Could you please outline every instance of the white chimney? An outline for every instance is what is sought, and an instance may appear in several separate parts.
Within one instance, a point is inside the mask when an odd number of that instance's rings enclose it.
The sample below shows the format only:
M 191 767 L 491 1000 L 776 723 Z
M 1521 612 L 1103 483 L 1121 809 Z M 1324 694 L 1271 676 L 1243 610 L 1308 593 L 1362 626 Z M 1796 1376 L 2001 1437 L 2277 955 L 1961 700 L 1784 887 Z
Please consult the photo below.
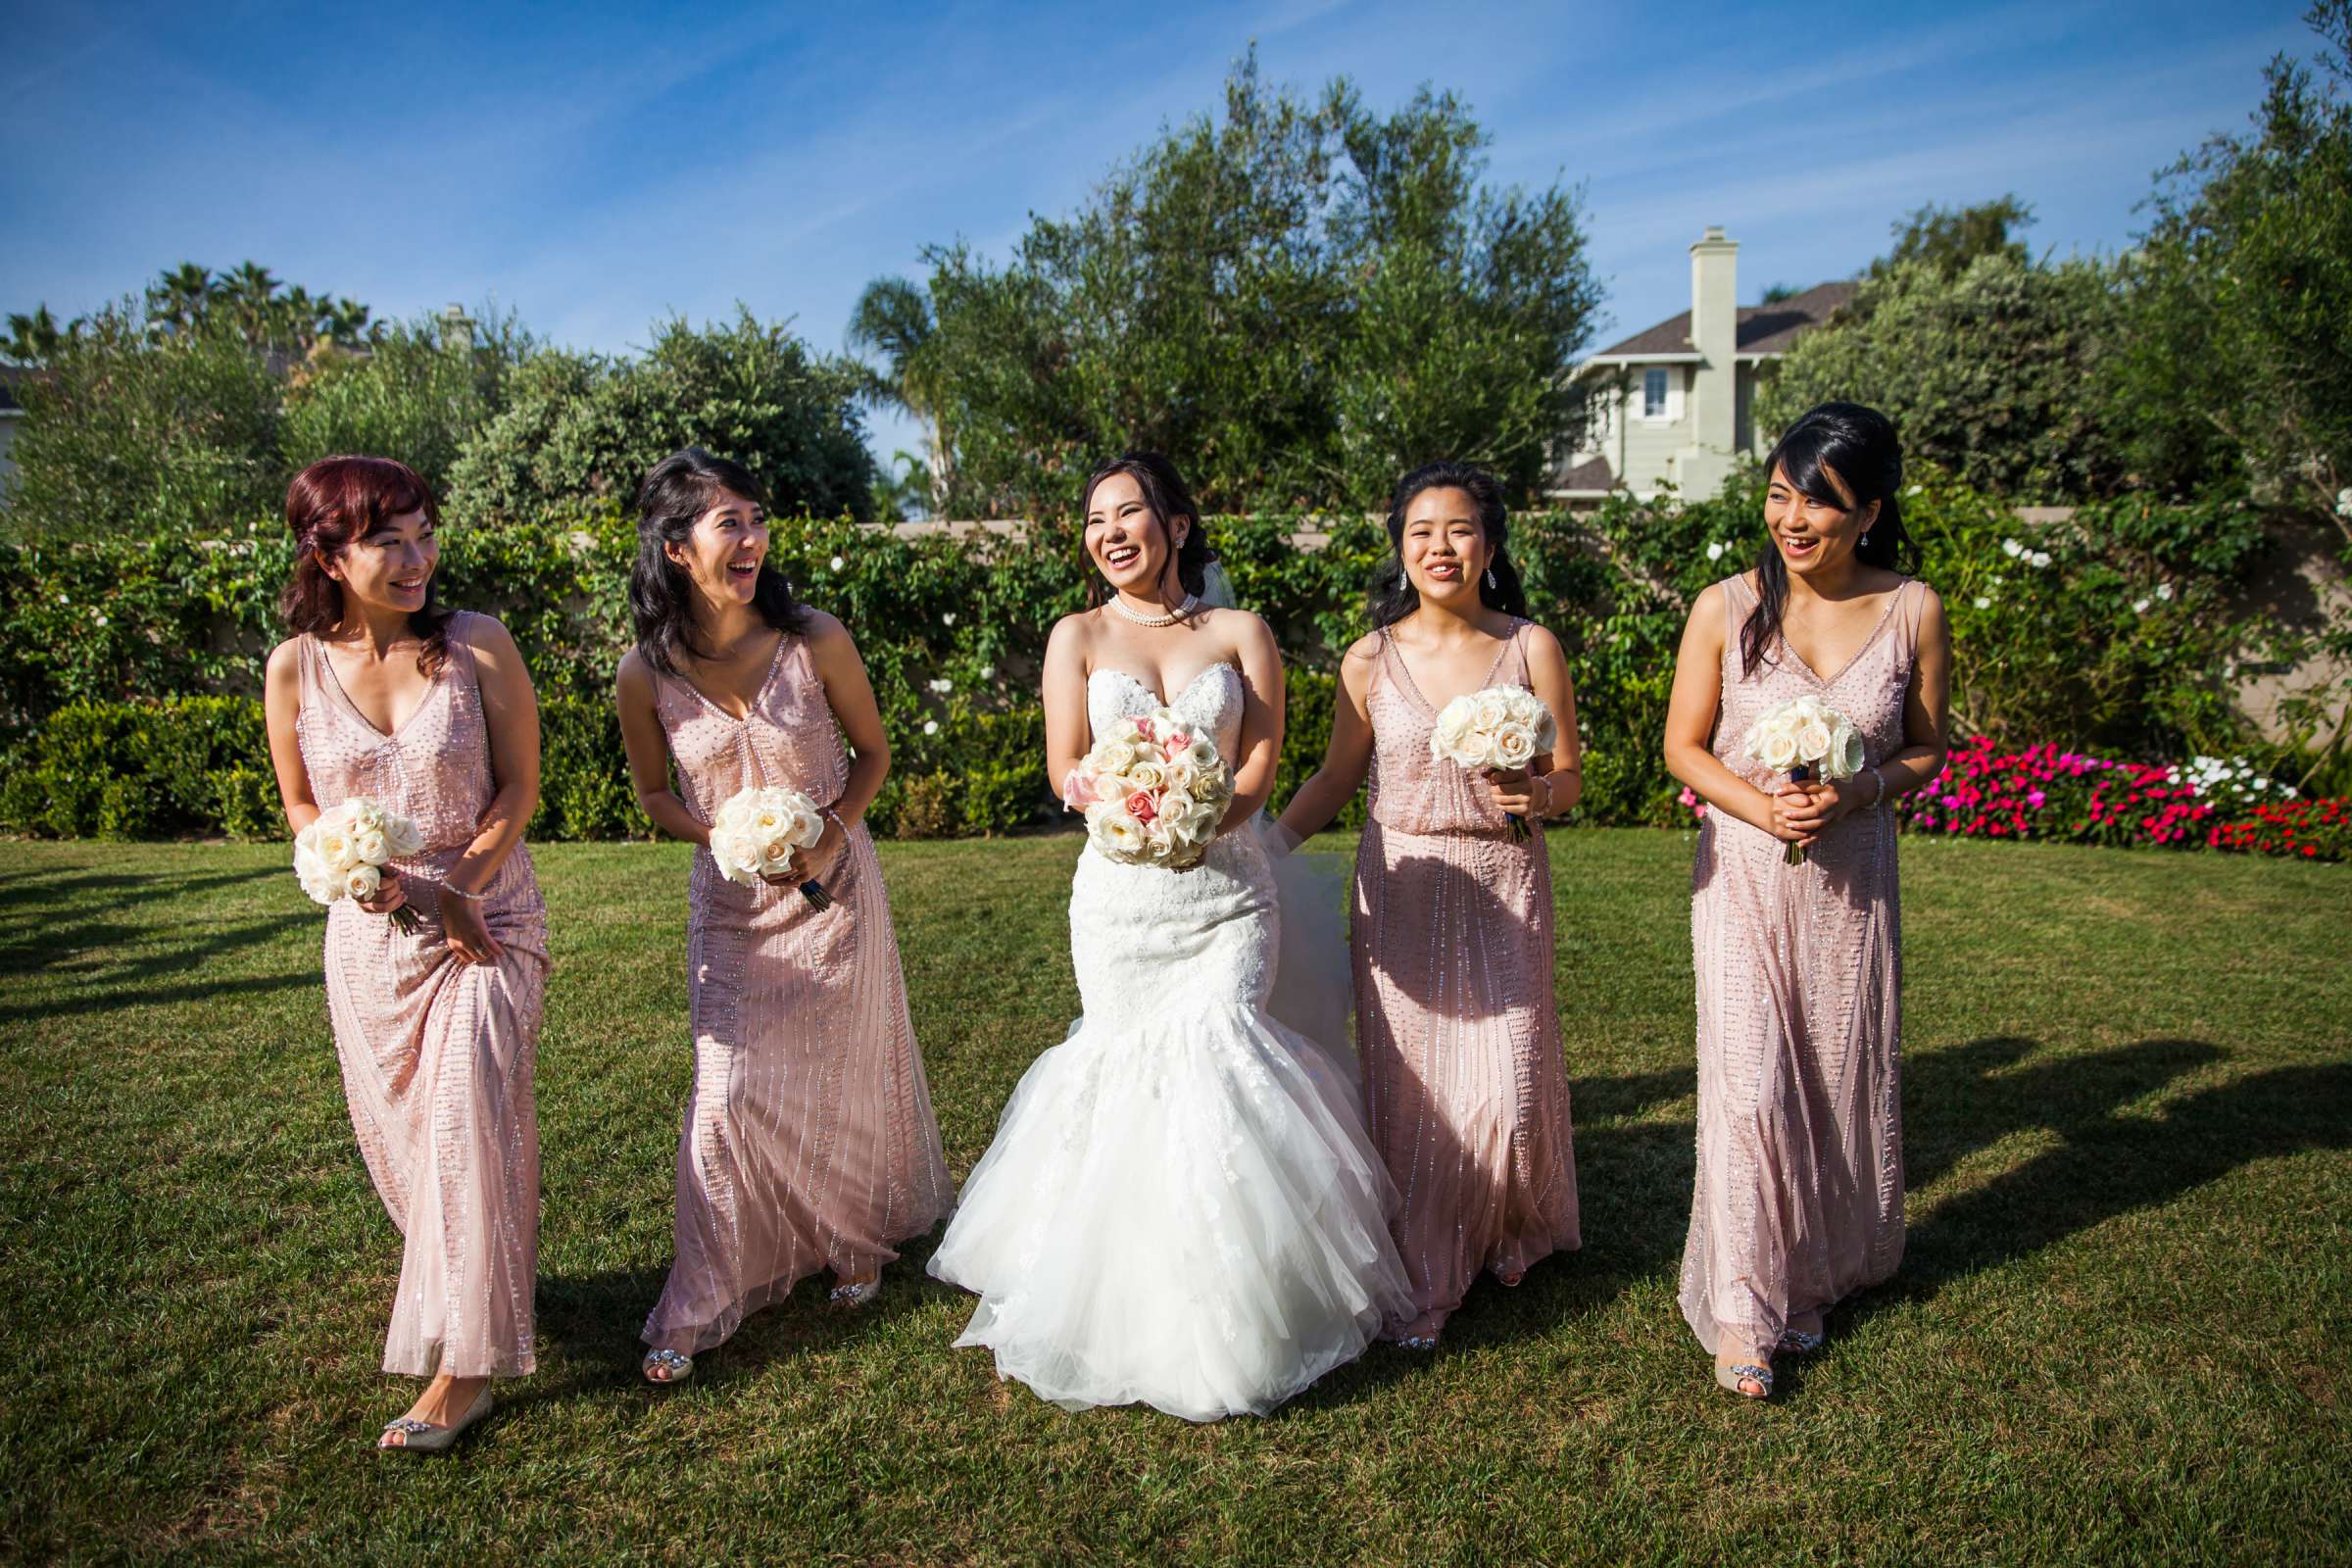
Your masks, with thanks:
M 1691 345 L 1701 360 L 1692 367 L 1689 399 L 1691 447 L 1684 453 L 1678 477 L 1685 495 L 1692 499 L 1711 498 L 1730 471 L 1736 434 L 1737 403 L 1737 242 L 1728 239 L 1722 226 L 1710 225 L 1690 249 L 1692 270 Z

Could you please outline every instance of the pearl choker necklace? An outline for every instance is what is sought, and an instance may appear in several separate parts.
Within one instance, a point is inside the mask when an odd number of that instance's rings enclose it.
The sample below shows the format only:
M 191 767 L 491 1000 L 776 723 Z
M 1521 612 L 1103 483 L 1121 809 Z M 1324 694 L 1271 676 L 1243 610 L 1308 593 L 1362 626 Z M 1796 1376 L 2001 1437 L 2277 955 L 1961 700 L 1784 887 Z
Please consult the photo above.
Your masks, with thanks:
M 1177 623 L 1187 617 L 1197 607 L 1199 602 L 1196 596 L 1188 593 L 1182 603 L 1171 612 L 1155 616 L 1142 614 L 1127 606 L 1123 598 L 1115 594 L 1110 603 L 1118 613 L 1138 625 L 1148 627 L 1163 627 Z

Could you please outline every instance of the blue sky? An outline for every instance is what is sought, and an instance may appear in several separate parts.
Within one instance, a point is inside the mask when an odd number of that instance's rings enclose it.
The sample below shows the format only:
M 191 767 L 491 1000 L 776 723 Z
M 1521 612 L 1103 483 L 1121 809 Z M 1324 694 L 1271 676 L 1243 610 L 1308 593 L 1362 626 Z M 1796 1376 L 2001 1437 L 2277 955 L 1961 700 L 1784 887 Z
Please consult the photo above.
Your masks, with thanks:
M 494 5 L 117 7 L 11 4 L 0 64 L 0 309 L 82 313 L 184 259 L 223 268 L 252 257 L 290 280 L 367 300 L 385 316 L 495 300 L 555 341 L 618 351 L 643 342 L 657 317 L 723 315 L 739 300 L 833 350 L 858 291 L 875 274 L 915 270 L 922 244 L 961 237 L 1000 255 L 1035 213 L 1063 213 L 1162 123 L 1215 108 L 1229 64 L 1255 39 L 1267 76 L 1310 89 L 1344 73 L 1378 106 L 1398 104 L 1423 80 L 1461 93 L 1493 135 L 1491 178 L 1585 186 L 1593 264 L 1609 294 L 1595 348 L 1688 306 L 1687 244 L 1712 221 L 1740 241 L 1740 296 L 1850 274 L 1886 248 L 1889 220 L 1914 206 L 2020 193 L 2038 210 L 2037 248 L 2109 252 L 2128 241 L 2154 170 L 2216 130 L 2241 128 L 2273 53 L 2310 53 L 2299 0 L 1796 5 L 1384 5 L 1372 0 L 1268 0 L 1150 7 Z M 877 446 L 913 445 L 910 431 L 883 418 Z

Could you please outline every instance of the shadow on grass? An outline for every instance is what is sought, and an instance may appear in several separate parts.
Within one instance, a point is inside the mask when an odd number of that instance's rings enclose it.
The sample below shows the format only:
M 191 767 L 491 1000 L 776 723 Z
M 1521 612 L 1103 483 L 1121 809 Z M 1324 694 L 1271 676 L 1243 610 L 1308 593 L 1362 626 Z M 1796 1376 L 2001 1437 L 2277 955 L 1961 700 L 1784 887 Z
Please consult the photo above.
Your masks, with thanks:
M 2016 1071 L 2013 1065 L 2037 1049 L 2033 1041 L 1996 1036 L 1906 1062 L 1910 1187 L 1915 1191 L 1948 1170 L 1964 1153 L 2016 1132 L 2048 1131 L 2059 1144 L 1980 1185 L 1935 1204 L 1912 1226 L 1901 1271 L 1852 1309 L 1859 1314 L 1932 1297 L 1943 1284 L 2025 1257 L 2121 1215 L 2157 1207 L 2255 1161 L 2310 1151 L 2352 1149 L 2352 1061 L 2274 1068 L 2191 1093 L 2147 1112 L 2126 1113 L 2128 1106 L 2182 1075 L 2228 1058 L 2229 1053 L 2208 1042 L 2158 1038 L 2096 1054 L 2058 1056 Z
M 837 1309 L 826 1301 L 833 1277 L 824 1270 L 800 1282 L 788 1296 L 748 1316 L 726 1343 L 697 1354 L 694 1381 L 710 1388 L 751 1377 L 775 1362 L 828 1351 L 875 1333 L 894 1320 L 944 1300 L 970 1302 L 973 1297 L 928 1277 L 923 1268 L 940 1236 L 936 1231 L 904 1244 L 899 1258 L 884 1268 L 882 1294 L 863 1308 Z M 532 1393 L 554 1400 L 580 1396 L 607 1396 L 619 1387 L 663 1392 L 644 1380 L 641 1363 L 646 1348 L 638 1336 L 667 1278 L 667 1260 L 660 1264 L 565 1277 L 541 1277 L 537 1291 L 537 1328 L 550 1347 L 564 1347 L 561 1376 L 533 1380 Z
M 2057 1146 L 1913 1217 L 1904 1262 L 1893 1279 L 1838 1310 L 1841 1328 L 1874 1311 L 1930 1299 L 1944 1284 L 2032 1255 L 2121 1215 L 2164 1205 L 2249 1163 L 2310 1150 L 2352 1148 L 2352 1061 L 2276 1068 L 2187 1095 L 2149 1112 L 2130 1113 L 2133 1103 L 2230 1055 L 2202 1040 L 2153 1039 L 2099 1053 L 2056 1055 L 2019 1069 L 2040 1047 L 2034 1041 L 1998 1036 L 1905 1060 L 1907 1188 L 1916 1195 L 1968 1155 L 2019 1133 L 2054 1133 Z M 1585 1248 L 1538 1263 L 1515 1292 L 1483 1278 L 1446 1325 L 1446 1349 L 1457 1352 L 1558 1332 L 1642 1284 L 1675 1285 L 1688 1220 L 1695 1158 L 1690 1124 L 1608 1124 L 1690 1093 L 1691 1074 L 1669 1071 L 1576 1083 L 1577 1109 L 1598 1122 L 1576 1135 Z M 1419 1365 L 1399 1352 L 1377 1350 L 1301 1396 L 1304 1406 L 1345 1402 Z
M 0 910 L 26 919 L 69 914 L 91 894 L 114 893 L 146 901 L 191 894 L 224 886 L 256 881 L 290 873 L 276 866 L 260 866 L 244 870 L 182 876 L 146 876 L 67 868 L 0 874 Z

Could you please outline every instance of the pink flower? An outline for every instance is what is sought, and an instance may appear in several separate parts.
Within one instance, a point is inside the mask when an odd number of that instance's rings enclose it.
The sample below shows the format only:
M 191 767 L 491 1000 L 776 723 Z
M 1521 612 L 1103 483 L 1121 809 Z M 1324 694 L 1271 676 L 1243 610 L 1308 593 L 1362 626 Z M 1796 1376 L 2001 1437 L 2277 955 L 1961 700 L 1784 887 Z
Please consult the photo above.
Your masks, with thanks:
M 1139 822 L 1149 824 L 1156 818 L 1156 800 L 1152 792 L 1138 790 L 1128 797 L 1125 803 L 1125 809 Z
M 1061 797 L 1066 809 L 1081 810 L 1092 802 L 1093 790 L 1088 782 L 1077 769 L 1073 768 L 1066 776 L 1062 788 Z
M 1148 716 L 1137 716 L 1134 721 L 1137 727 L 1140 738 L 1146 741 L 1151 741 L 1154 739 L 1154 729 L 1152 720 Z

